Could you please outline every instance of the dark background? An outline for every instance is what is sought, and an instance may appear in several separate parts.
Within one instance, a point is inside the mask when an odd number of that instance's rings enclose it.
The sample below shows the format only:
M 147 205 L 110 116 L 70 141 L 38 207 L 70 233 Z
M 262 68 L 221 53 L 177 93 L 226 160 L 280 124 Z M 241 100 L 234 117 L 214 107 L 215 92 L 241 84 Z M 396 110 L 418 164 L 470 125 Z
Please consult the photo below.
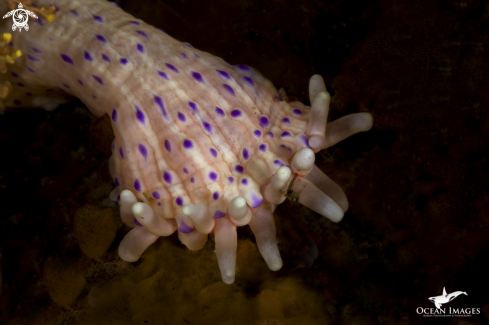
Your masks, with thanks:
M 342 222 L 336 225 L 291 202 L 284 203 L 276 211 L 279 244 L 285 264 L 283 270 L 248 275 L 239 254 L 235 289 L 253 301 L 263 290 L 264 282 L 292 277 L 315 296 L 329 322 L 336 324 L 415 324 L 420 323 L 487 324 L 489 315 L 489 191 L 489 27 L 489 1 L 396 0 L 270 1 L 183 0 L 162 2 L 138 1 L 117 1 L 123 9 L 179 39 L 234 64 L 245 63 L 255 68 L 290 95 L 306 103 L 308 80 L 315 72 L 322 75 L 333 98 L 330 114 L 331 120 L 354 112 L 371 112 L 375 118 L 372 131 L 356 135 L 317 155 L 316 164 L 344 189 L 351 206 Z M 107 167 L 111 137 L 105 120 L 97 120 L 76 100 L 50 113 L 38 110 L 8 112 L 0 118 L 0 231 L 2 242 L 2 281 L 1 314 L 3 320 L 29 324 L 67 324 L 84 323 L 86 300 L 90 288 L 136 271 L 141 264 L 126 266 L 114 271 L 85 273 L 93 263 L 81 253 L 73 236 L 73 215 L 83 204 L 108 205 L 106 198 L 112 187 Z M 85 286 L 70 308 L 59 307 L 50 300 L 45 278 L 46 262 L 69 270 L 74 264 L 86 278 Z M 416 307 L 435 307 L 427 298 L 441 294 L 444 286 L 448 292 L 463 291 L 468 293 L 446 306 L 481 308 L 481 314 L 470 318 L 423 318 L 415 313 Z M 191 254 L 181 246 L 175 235 L 154 244 L 155 250 L 165 246 L 196 267 L 210 268 L 212 274 L 206 285 L 210 287 L 220 280 L 210 241 L 200 255 Z M 115 241 L 104 260 L 113 262 L 117 244 L 127 230 L 119 226 Z M 246 226 L 239 229 L 240 244 L 255 240 Z M 160 323 L 203 324 L 196 312 L 193 322 L 187 319 Z M 167 263 L 165 273 L 178 268 L 178 262 Z M 263 268 L 264 263 L 258 259 L 250 267 Z M 161 291 L 163 297 L 177 294 Z

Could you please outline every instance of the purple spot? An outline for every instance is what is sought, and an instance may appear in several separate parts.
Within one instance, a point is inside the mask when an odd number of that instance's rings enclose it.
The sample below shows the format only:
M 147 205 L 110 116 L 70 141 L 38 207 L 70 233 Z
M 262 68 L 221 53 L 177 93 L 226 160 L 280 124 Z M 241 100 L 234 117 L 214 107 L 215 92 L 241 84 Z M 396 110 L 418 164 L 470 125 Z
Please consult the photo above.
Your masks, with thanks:
M 249 67 L 243 64 L 238 64 L 236 67 L 244 71 L 249 71 L 250 69 Z
M 235 171 L 239 173 L 242 173 L 244 171 L 244 167 L 240 165 L 238 165 L 235 167 Z
M 177 197 L 176 200 L 176 204 L 180 206 L 184 205 L 183 204 L 183 198 L 181 197 Z
M 245 179 L 243 179 L 242 178 L 241 183 L 246 186 L 247 184 L 248 186 L 248 181 L 245 177 Z
M 292 134 L 288 131 L 286 131 L 282 133 L 281 136 L 282 137 L 290 137 L 291 135 Z
M 78 79 L 79 80 L 77 80 L 80 85 L 83 86 L 84 85 L 82 81 Z
M 161 202 L 158 202 L 158 206 L 161 206 Z
M 101 35 L 96 35 L 97 40 L 101 42 L 105 43 L 106 41 L 105 37 Z
M 213 193 L 213 199 L 216 200 L 219 198 L 219 191 L 218 193 L 217 191 Z
M 144 53 L 144 48 L 142 44 L 138 43 L 137 45 L 137 49 L 140 53 Z
M 246 160 L 250 159 L 249 158 L 249 153 L 247 149 L 245 147 L 242 152 L 243 152 L 243 158 Z
M 153 191 L 152 194 L 153 198 L 158 199 L 160 199 L 161 196 L 160 196 L 159 192 L 155 191 Z
M 194 47 L 189 43 L 187 42 L 182 43 L 185 44 L 187 47 L 192 48 Z
M 122 147 L 120 147 L 119 150 L 120 155 L 123 160 L 125 157 Z
M 282 122 L 285 123 L 290 123 L 290 119 L 286 117 L 282 119 Z
M 274 138 L 274 134 L 271 132 L 269 132 L 266 134 L 272 138 Z
M 191 73 L 193 78 L 197 81 L 201 83 L 204 83 L 204 81 L 201 74 L 197 72 L 192 71 Z
M 92 95 L 93 98 L 96 99 L 97 99 L 97 96 L 96 95 Z
M 74 10 L 70 10 L 70 11 L 74 16 L 79 17 L 79 13 L 78 12 Z
M 92 15 L 95 20 L 101 22 L 103 22 L 103 18 L 101 16 L 93 15 Z
M 168 34 L 166 32 L 161 29 L 156 29 L 159 31 L 165 34 Z
M 61 54 L 61 58 L 64 59 L 62 60 L 68 63 L 73 64 L 73 60 L 67 55 L 65 54 Z
M 195 181 L 195 179 L 193 177 L 190 179 L 191 183 L 194 183 Z
M 154 100 L 156 104 L 157 104 L 161 111 L 164 117 L 168 120 L 168 117 L 167 112 L 165 108 L 164 103 L 161 97 L 154 95 Z
M 186 139 L 183 141 L 183 145 L 185 149 L 189 149 L 193 148 L 193 144 L 191 140 Z
M 128 62 L 129 61 L 125 58 L 121 58 L 120 61 L 121 64 L 126 65 Z
M 111 2 L 115 7 L 120 8 L 120 6 L 116 3 L 115 2 Z
M 186 119 L 185 115 L 180 112 L 178 112 L 178 118 L 180 121 L 185 122 L 186 120 Z
M 165 140 L 164 143 L 165 147 L 168 152 L 171 152 L 171 145 L 169 141 L 170 140 Z
M 217 219 L 223 218 L 226 214 L 225 212 L 218 210 L 216 210 L 214 214 L 214 218 Z
M 294 114 L 298 115 L 302 115 L 302 111 L 298 109 L 294 109 L 293 112 Z
M 26 56 L 32 61 L 39 61 L 37 58 L 29 54 Z
M 36 48 L 33 48 L 33 50 L 37 53 L 42 53 L 42 51 Z
M 196 58 L 200 59 L 200 57 L 197 53 L 193 52 L 193 54 L 194 54 Z
M 141 189 L 140 181 L 137 179 L 134 181 L 134 186 L 135 190 L 139 192 Z
M 216 108 L 215 110 L 218 115 L 225 116 L 225 114 L 223 110 L 221 108 L 217 107 Z
M 181 53 L 181 56 L 186 59 L 189 59 L 187 55 L 185 53 Z
M 24 87 L 24 84 L 19 82 L 16 84 L 20 87 Z M 65 87 L 69 88 L 67 85 L 63 84 Z
M 166 183 L 171 184 L 172 184 L 172 178 L 171 174 L 165 171 L 163 174 L 163 178 Z
M 120 182 L 118 178 L 119 177 L 115 177 L 114 182 L 117 187 L 121 186 L 120 185 Z
M 32 69 L 28 66 L 25 67 L 29 70 L 27 71 L 29 71 L 33 73 L 35 73 L 35 70 Z
M 311 148 L 309 145 L 307 136 L 303 135 L 300 136 L 300 137 L 304 144 L 309 148 Z
M 164 64 L 171 70 L 177 73 L 179 72 L 176 67 L 171 64 L 167 63 Z
M 99 77 L 95 75 L 92 75 L 92 76 L 98 83 L 102 85 L 104 84 L 102 79 Z
M 103 54 L 102 55 L 103 60 L 110 63 L 111 61 L 109 57 L 107 55 Z
M 209 133 L 211 133 L 212 132 L 212 128 L 210 124 L 208 122 L 204 121 L 203 120 L 203 125 L 205 130 Z
M 228 181 L 231 183 L 235 182 L 234 181 L 234 178 L 232 177 L 228 177 Z
M 62 84 L 63 86 L 69 89 L 70 87 L 67 85 L 63 83 Z M 19 83 L 17 84 L 22 87 L 23 87 L 23 84 Z
M 232 87 L 226 84 L 223 84 L 223 86 L 231 95 L 235 96 L 235 93 Z
M 229 74 L 224 71 L 218 70 L 216 70 L 220 76 L 224 78 L 229 80 L 230 79 L 231 79 L 229 75 Z
M 156 70 L 158 71 L 157 72 L 159 76 L 168 80 L 169 80 L 169 79 L 166 73 L 161 71 Z
M 145 160 L 146 162 L 147 160 L 147 156 L 148 154 L 147 149 L 144 145 L 140 144 L 139 143 L 138 148 L 140 153 L 143 157 Z
M 92 61 L 93 59 L 91 55 L 86 50 L 84 53 L 84 58 L 88 61 Z
M 129 21 L 129 23 L 137 25 L 140 25 L 140 23 L 136 21 Z
M 259 146 L 259 150 L 264 152 L 265 150 L 266 152 L 267 146 L 264 144 L 262 144 Z
M 253 193 L 251 195 L 251 199 L 252 203 L 251 206 L 252 208 L 256 208 L 260 206 L 263 202 L 263 198 L 262 197 L 257 195 Z
M 195 229 L 190 227 L 183 221 L 182 221 L 179 227 L 179 231 L 186 234 L 190 233 Z
M 42 22 L 41 18 L 38 17 L 37 21 L 39 25 L 44 26 L 43 22 Z
M 28 96 L 32 96 L 32 93 L 30 92 L 25 92 L 25 95 Z
M 266 116 L 262 116 L 259 118 L 259 122 L 262 127 L 266 127 L 269 126 L 270 122 L 268 117 Z
M 115 123 L 117 120 L 117 110 L 115 109 L 113 109 L 112 114 L 112 119 Z
M 136 117 L 139 122 L 144 125 L 145 125 L 145 116 L 143 112 L 141 111 L 137 105 L 135 105 L 136 113 Z
M 11 75 L 16 78 L 20 77 L 19 76 L 17 73 L 13 72 L 11 72 Z
M 134 222 L 136 226 L 142 226 L 142 224 L 135 218 L 134 217 Z
M 187 168 L 183 168 L 183 172 L 186 174 L 189 174 L 189 172 Z
M 148 38 L 148 37 L 146 33 L 142 31 L 136 31 L 136 33 L 146 38 L 147 40 Z
M 210 172 L 209 175 L 209 179 L 213 181 L 216 181 L 217 179 L 217 174 L 214 172 Z
M 189 102 L 188 104 L 191 109 L 195 111 L 197 111 L 197 105 L 193 102 Z
M 211 154 L 213 157 L 217 157 L 217 152 L 214 148 L 210 148 L 209 150 Z
M 259 130 L 255 130 L 254 133 L 255 136 L 260 137 L 262 136 L 262 132 Z
M 242 114 L 240 110 L 232 110 L 231 113 L 231 115 L 233 118 L 237 118 L 241 116 Z
M 254 86 L 254 83 L 252 79 L 246 76 L 245 76 L 242 78 L 246 81 L 245 82 L 252 86 Z

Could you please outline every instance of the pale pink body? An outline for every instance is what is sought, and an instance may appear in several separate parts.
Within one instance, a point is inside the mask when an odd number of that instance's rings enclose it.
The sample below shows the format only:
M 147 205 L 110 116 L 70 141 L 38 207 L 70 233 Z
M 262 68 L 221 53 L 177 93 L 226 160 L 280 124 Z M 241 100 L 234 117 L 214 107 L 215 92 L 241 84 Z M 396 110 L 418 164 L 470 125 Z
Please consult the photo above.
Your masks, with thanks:
M 252 230 L 260 233 L 259 225 L 264 222 L 268 237 L 275 237 L 275 230 L 269 219 L 275 205 L 263 198 L 264 187 L 280 166 L 290 166 L 292 158 L 299 149 L 308 147 L 307 129 L 310 115 L 310 109 L 297 102 L 289 103 L 281 98 L 273 85 L 259 73 L 244 65 L 232 66 L 220 59 L 178 41 L 124 12 L 112 3 L 101 1 L 39 1 L 34 2 L 39 7 L 52 4 L 58 7 L 54 21 L 49 22 L 41 16 L 41 24 L 30 18 L 28 32 L 13 33 L 14 48 L 22 50 L 22 57 L 9 67 L 8 79 L 13 86 L 13 92 L 5 103 L 6 107 L 37 106 L 52 109 L 65 100 L 65 93 L 80 98 L 95 115 L 109 114 L 115 135 L 109 169 L 119 191 L 130 190 L 138 201 L 148 204 L 165 223 L 170 234 L 178 227 L 181 240 L 191 249 L 199 249 L 207 238 L 207 232 L 199 234 L 192 221 L 182 210 L 186 204 L 199 204 L 207 208 L 213 218 L 210 232 L 216 227 L 216 251 L 232 250 L 236 225 L 243 225 L 229 216 L 228 207 L 234 198 L 243 197 L 257 220 L 251 222 Z M 158 237 L 147 225 L 133 229 L 133 235 L 142 251 Z M 324 186 L 316 185 L 336 200 L 342 200 L 345 195 L 322 173 Z M 122 205 L 121 212 L 124 222 L 134 228 L 134 218 Z M 351 127 L 354 133 L 371 127 Z M 320 118 L 325 127 L 328 109 Z M 2 31 L 6 31 L 10 22 L 3 22 Z M 339 130 L 337 138 L 345 137 Z

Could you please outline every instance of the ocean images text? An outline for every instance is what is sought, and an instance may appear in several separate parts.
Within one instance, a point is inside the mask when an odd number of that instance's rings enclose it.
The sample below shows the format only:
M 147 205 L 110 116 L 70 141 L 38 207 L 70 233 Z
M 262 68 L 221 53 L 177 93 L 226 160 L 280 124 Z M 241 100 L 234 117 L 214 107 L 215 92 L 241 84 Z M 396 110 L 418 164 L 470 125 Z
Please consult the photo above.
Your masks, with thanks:
M 450 307 L 446 308 L 429 308 L 417 307 L 416 310 L 417 314 L 422 314 L 425 316 L 449 316 L 447 317 L 454 316 L 466 316 L 476 315 L 480 314 L 480 308 L 454 308 Z

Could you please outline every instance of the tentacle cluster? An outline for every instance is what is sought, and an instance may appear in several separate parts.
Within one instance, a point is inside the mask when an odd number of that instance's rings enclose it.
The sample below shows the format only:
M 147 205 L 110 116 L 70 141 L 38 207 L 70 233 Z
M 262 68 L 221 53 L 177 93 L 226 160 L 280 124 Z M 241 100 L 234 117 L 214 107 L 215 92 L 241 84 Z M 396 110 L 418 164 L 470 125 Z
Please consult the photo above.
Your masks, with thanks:
M 314 165 L 316 152 L 329 147 L 358 132 L 370 130 L 373 122 L 372 116 L 367 113 L 359 113 L 346 116 L 331 123 L 327 123 L 330 99 L 321 76 L 315 74 L 310 81 L 309 92 L 312 105 L 308 112 L 309 120 L 303 133 L 308 137 L 307 145 L 296 151 L 289 160 L 282 162 L 283 166 L 277 168 L 274 173 L 261 184 L 262 203 L 253 207 L 242 195 L 236 195 L 227 205 L 226 210 L 219 215 L 212 215 L 210 208 L 204 204 L 192 203 L 184 204 L 174 219 L 171 214 L 158 214 L 150 204 L 139 202 L 133 192 L 127 189 L 122 191 L 119 198 L 122 218 L 127 225 L 134 228 L 126 236 L 119 246 L 119 253 L 122 259 L 133 262 L 139 258 L 145 249 L 160 236 L 167 236 L 178 230 L 180 240 L 190 249 L 195 250 L 202 248 L 206 241 L 209 233 L 214 232 L 216 253 L 223 281 L 228 284 L 234 282 L 237 242 L 236 227 L 249 225 L 255 236 L 259 250 L 270 269 L 275 271 L 280 269 L 283 265 L 277 245 L 273 213 L 277 205 L 286 199 L 288 190 L 294 192 L 298 202 L 335 222 L 339 222 L 348 208 L 348 202 L 342 189 Z M 299 104 L 302 110 L 309 109 Z

